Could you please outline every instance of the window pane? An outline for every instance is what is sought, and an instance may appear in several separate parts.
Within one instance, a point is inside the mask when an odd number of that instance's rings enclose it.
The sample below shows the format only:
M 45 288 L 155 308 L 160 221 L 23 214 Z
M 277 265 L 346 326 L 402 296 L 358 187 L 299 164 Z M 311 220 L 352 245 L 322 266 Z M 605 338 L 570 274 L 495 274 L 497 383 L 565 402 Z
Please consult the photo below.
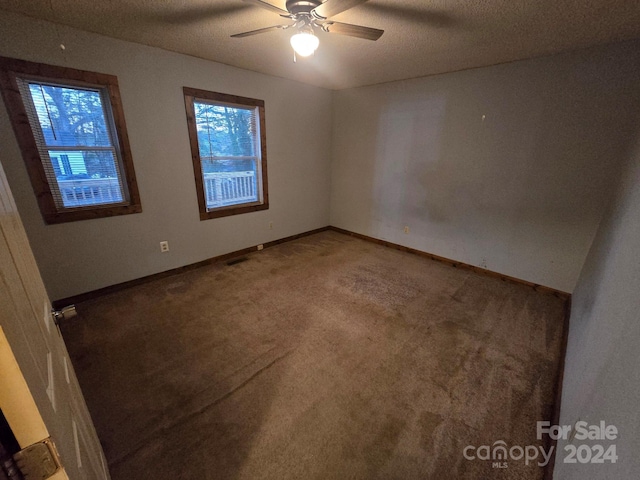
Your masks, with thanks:
M 58 187 L 60 196 L 54 195 L 56 202 L 60 206 L 70 208 L 74 207 L 117 203 L 121 203 L 124 199 L 122 186 L 117 174 L 117 165 L 113 152 L 101 150 L 97 151 L 71 151 L 49 150 L 51 165 Z
M 184 87 L 188 131 L 191 147 L 200 218 L 204 220 L 269 209 L 266 162 L 266 142 L 264 124 L 264 101 L 262 100 Z
M 194 102 L 195 114 L 199 148 L 199 152 L 202 159 L 217 156 L 256 156 L 256 132 L 255 109 L 246 109 L 198 102 Z
M 4 81 L 0 83 L 0 90 L 5 98 L 11 98 L 7 108 L 44 221 L 48 224 L 54 224 L 138 213 L 142 210 L 120 96 L 117 77 L 111 75 L 31 62 L 0 56 L 0 66 Z
M 102 103 L 102 98 L 99 91 L 95 90 L 56 86 L 30 82 L 29 89 L 35 107 L 46 145 L 51 146 L 112 146 Z
M 257 175 L 257 163 L 255 159 L 231 160 L 202 160 L 202 167 L 207 209 L 210 209 L 239 204 L 257 202 L 259 198 Z

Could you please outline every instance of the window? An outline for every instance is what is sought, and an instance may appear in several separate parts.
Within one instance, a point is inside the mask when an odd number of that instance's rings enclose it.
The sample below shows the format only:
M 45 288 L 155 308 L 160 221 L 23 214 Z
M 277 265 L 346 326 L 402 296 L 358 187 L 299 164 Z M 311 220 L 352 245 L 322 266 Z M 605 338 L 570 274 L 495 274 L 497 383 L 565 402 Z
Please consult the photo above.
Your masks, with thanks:
M 141 212 L 141 208 L 116 77 L 100 74 L 0 57 L 0 86 L 30 177 L 43 217 L 47 223 L 57 223 Z
M 268 209 L 267 166 L 264 101 L 193 89 L 185 87 L 184 90 L 187 119 L 201 220 Z

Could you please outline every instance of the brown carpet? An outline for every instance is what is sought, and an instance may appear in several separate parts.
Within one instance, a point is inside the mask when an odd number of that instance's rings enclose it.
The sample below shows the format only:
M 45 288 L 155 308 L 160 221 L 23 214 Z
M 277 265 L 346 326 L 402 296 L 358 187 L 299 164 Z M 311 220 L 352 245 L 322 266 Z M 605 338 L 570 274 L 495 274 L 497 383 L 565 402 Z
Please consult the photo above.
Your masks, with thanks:
M 555 378 L 559 363 L 563 316 L 563 299 L 333 232 L 324 232 L 248 255 L 246 261 L 233 265 L 217 264 L 138 286 L 77 305 L 79 316 L 63 325 L 64 336 L 115 480 L 166 479 L 339 479 L 542 478 L 542 468 L 511 461 L 507 470 L 493 469 L 490 462 L 466 460 L 461 453 L 466 445 L 490 445 L 501 439 L 512 445 L 536 445 L 536 420 L 551 419 Z

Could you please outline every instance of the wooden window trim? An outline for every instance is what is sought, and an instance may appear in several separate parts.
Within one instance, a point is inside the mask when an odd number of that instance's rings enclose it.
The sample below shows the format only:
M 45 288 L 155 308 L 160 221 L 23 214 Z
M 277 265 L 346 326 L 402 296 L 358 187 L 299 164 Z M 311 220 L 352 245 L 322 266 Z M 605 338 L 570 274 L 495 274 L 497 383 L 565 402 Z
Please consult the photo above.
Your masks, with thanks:
M 192 156 L 197 196 L 201 221 L 216 218 L 264 210 L 269 209 L 266 137 L 265 102 L 262 100 L 196 89 L 187 87 L 183 87 L 189 138 Z M 259 204 L 243 204 L 239 206 L 222 207 L 211 211 L 207 210 L 201 162 L 199 151 L 195 115 L 194 102 L 198 99 L 237 105 L 241 107 L 257 107 L 260 125 L 261 173 L 262 183 L 262 194 L 263 202 Z
M 30 179 L 39 206 L 46 224 L 52 224 L 130 214 L 142 212 L 141 203 L 130 148 L 117 77 L 110 75 L 32 62 L 0 56 L 0 88 Z M 23 78 L 60 83 L 65 85 L 94 86 L 105 88 L 109 98 L 122 167 L 123 175 L 122 182 L 128 190 L 129 202 L 125 205 L 104 205 L 79 207 L 63 211 L 57 211 L 48 181 L 18 85 L 17 78 Z

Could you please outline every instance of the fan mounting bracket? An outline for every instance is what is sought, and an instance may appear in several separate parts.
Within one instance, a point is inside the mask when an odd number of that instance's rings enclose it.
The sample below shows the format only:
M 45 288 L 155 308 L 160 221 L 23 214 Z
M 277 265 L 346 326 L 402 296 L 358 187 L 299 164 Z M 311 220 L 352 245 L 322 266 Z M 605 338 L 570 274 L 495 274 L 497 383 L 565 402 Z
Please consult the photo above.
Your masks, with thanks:
M 321 0 L 286 0 L 286 9 L 294 15 L 304 15 L 311 16 L 311 11 L 323 3 Z

